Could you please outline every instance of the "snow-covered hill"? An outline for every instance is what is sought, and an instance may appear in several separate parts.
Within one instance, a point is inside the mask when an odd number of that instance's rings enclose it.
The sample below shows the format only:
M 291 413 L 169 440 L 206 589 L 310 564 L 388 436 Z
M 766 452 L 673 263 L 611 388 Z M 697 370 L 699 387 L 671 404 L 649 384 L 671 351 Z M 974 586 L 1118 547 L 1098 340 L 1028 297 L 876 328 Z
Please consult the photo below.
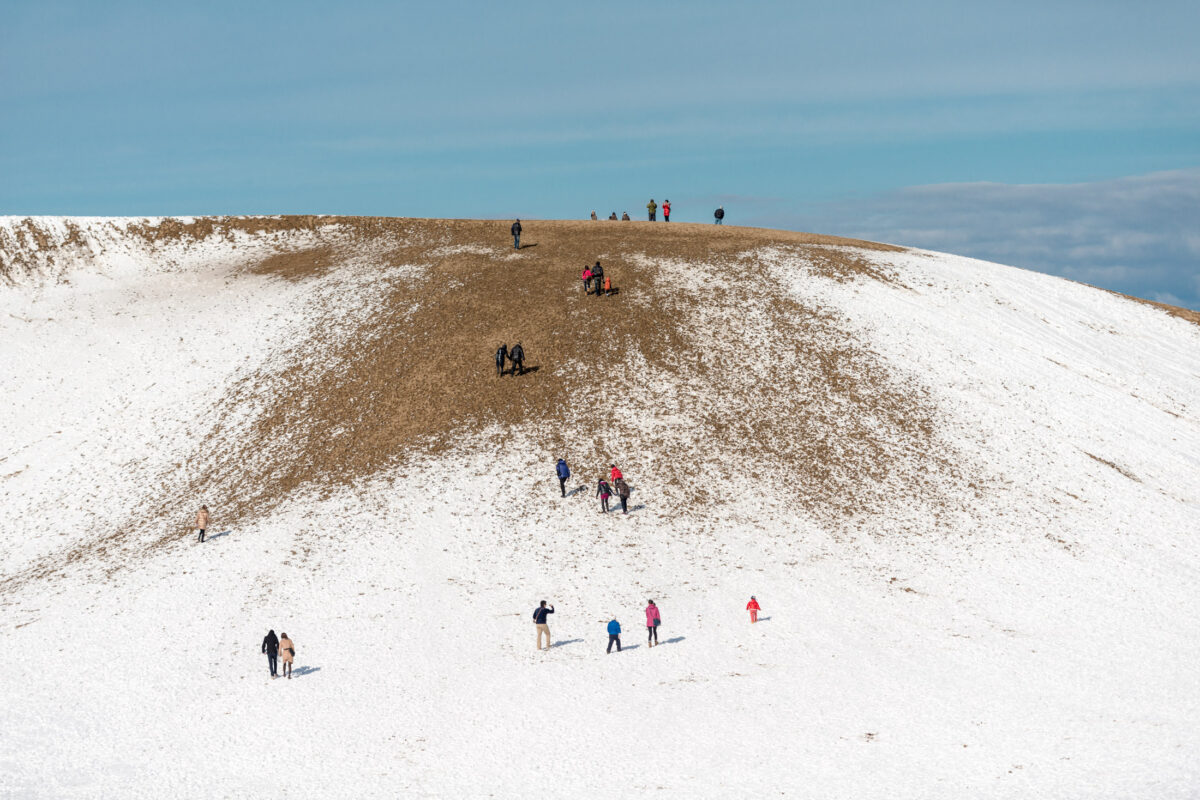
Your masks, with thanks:
M 1194 797 L 1200 790 L 1200 601 L 1200 325 L 1180 313 L 1047 276 L 941 254 L 802 234 L 673 223 L 527 222 L 520 252 L 500 222 L 305 217 L 161 219 L 0 218 L 0 521 L 0 795 L 19 797 L 297 796 L 694 797 Z M 593 484 L 615 462 L 634 485 L 630 515 L 600 515 Z M 269 627 L 296 641 L 295 678 L 271 681 L 259 645 Z M 497 344 L 522 341 L 536 372 L 497 379 L 491 360 Z M 550 652 L 535 652 L 531 610 L 541 598 L 555 604 Z M 620 293 L 586 297 L 578 273 L 599 258 Z M 652 597 L 663 611 L 660 646 L 646 647 L 642 609 Z M 191 523 L 201 502 L 213 509 L 209 542 L 197 545 Z M 560 498 L 552 466 L 560 455 L 572 464 L 571 497 Z M 607 621 L 622 622 L 624 652 L 605 655 Z M 765 609 L 752 627 L 743 608 L 753 593 Z

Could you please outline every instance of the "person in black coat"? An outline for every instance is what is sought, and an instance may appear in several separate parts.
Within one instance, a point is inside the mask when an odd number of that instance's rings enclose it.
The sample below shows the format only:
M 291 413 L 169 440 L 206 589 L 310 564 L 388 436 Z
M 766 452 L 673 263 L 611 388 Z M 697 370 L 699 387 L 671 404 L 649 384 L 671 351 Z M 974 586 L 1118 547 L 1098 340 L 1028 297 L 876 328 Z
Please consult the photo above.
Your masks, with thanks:
M 523 345 L 519 342 L 513 346 L 509 354 L 509 358 L 512 364 L 512 370 L 513 374 L 518 374 L 523 375 L 524 371 L 523 363 L 524 359 Z
M 522 231 L 522 227 L 519 218 L 511 225 L 511 230 L 514 240 L 514 249 L 520 249 L 519 239 Z
M 506 344 L 501 344 L 497 350 L 495 356 L 496 369 L 498 377 L 503 375 L 506 361 L 508 357 L 508 349 Z
M 602 292 L 604 273 L 603 268 L 598 260 L 592 270 L 593 280 L 595 287 L 595 296 L 601 296 Z
M 723 224 L 725 213 L 722 205 L 714 212 L 715 224 L 719 225 Z
M 279 647 L 279 640 L 272 628 L 265 637 L 262 643 L 262 653 L 266 654 L 268 659 L 270 674 L 273 679 L 277 676 L 277 659 Z

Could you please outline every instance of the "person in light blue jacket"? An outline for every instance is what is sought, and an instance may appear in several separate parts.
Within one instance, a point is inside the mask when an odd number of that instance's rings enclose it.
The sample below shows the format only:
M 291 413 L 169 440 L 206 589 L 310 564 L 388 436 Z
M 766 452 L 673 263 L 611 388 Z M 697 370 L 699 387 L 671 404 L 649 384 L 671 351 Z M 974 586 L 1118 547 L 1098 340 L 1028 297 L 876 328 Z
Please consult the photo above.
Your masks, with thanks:
M 620 626 L 618 621 L 614 619 L 608 623 L 607 629 L 609 636 L 609 641 L 606 653 L 610 653 L 615 642 L 618 652 L 622 651 L 619 637 L 621 632 Z

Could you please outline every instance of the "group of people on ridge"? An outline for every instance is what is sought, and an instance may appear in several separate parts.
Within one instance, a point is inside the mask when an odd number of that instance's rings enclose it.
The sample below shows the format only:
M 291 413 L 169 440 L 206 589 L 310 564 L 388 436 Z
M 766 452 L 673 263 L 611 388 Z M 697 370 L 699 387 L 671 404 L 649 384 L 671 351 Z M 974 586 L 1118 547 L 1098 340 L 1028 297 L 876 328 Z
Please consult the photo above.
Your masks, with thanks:
M 278 638 L 272 628 L 264 638 L 262 644 L 262 653 L 267 655 L 271 679 L 277 678 L 277 663 L 281 661 L 283 666 L 282 671 L 289 680 L 292 676 L 292 667 L 295 655 L 295 644 L 284 632 Z
M 497 376 L 502 376 L 506 370 L 505 366 L 506 362 L 511 363 L 510 375 L 524 375 L 524 369 L 523 363 L 525 356 L 522 345 L 519 341 L 510 350 L 507 345 L 502 343 L 498 348 L 495 355 L 495 360 Z
M 670 222 L 671 204 L 669 199 L 664 201 L 660 208 L 652 198 L 647 205 L 648 221 L 655 222 L 657 211 L 661 208 L 664 222 Z M 715 224 L 723 224 L 725 213 L 722 205 L 714 211 Z M 607 219 L 611 221 L 619 220 L 614 210 Z M 598 220 L 597 212 L 593 210 L 590 214 L 590 219 L 594 221 Z M 620 220 L 629 221 L 630 219 L 628 212 L 623 212 Z M 520 227 L 516 224 L 515 229 Z

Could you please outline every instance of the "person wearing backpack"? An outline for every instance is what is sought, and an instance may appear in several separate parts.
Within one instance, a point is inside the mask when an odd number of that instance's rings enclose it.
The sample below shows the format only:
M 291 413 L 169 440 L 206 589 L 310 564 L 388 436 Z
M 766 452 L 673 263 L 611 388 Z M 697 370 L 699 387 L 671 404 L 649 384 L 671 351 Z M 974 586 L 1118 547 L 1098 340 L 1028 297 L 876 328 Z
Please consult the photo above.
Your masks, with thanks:
M 520 342 L 513 346 L 509 354 L 509 358 L 512 364 L 512 374 L 524 375 L 524 365 L 523 367 L 524 355 L 523 348 Z
M 522 227 L 519 219 L 516 219 L 512 225 L 510 230 L 514 239 L 514 249 L 519 250 L 521 245 L 519 243 Z
M 506 344 L 501 344 L 497 350 L 495 356 L 495 360 L 497 376 L 499 377 L 504 374 L 505 364 L 508 357 L 508 349 Z
M 715 224 L 719 225 L 723 224 L 723 220 L 725 213 L 722 205 L 714 212 Z
M 603 283 L 604 275 L 604 271 L 599 261 L 591 268 L 592 279 L 594 284 L 595 296 L 599 297 L 601 294 L 601 290 Z
M 648 647 L 652 647 L 658 643 L 657 631 L 658 627 L 661 623 L 661 616 L 658 608 L 653 600 L 648 600 L 648 605 L 645 610 L 647 630 L 648 630 Z
M 627 505 L 630 493 L 630 488 L 622 477 L 615 480 L 612 485 L 620 501 L 623 513 L 628 514 L 628 509 Z
M 545 650 L 549 651 L 551 644 L 550 633 L 547 622 L 547 616 L 554 613 L 554 605 L 547 606 L 547 602 L 542 600 L 539 607 L 534 610 L 533 617 L 537 631 L 537 649 L 542 650 L 541 643 L 544 634 L 546 643 Z
M 657 205 L 653 199 L 650 200 L 646 207 L 648 212 L 648 220 L 652 222 L 656 221 L 656 217 Z
M 605 514 L 609 510 L 608 506 L 611 493 L 610 485 L 603 476 L 598 481 L 596 494 L 600 497 L 601 508 L 601 512 Z
M 611 619 L 607 626 L 609 637 L 608 645 L 606 653 L 610 655 L 614 642 L 616 645 L 618 653 L 621 651 L 620 635 L 621 631 L 619 623 L 616 619 Z
M 565 459 L 559 458 L 556 465 L 556 472 L 560 485 L 560 490 L 563 498 L 566 496 L 565 489 L 565 485 L 570 476 L 570 471 Z

